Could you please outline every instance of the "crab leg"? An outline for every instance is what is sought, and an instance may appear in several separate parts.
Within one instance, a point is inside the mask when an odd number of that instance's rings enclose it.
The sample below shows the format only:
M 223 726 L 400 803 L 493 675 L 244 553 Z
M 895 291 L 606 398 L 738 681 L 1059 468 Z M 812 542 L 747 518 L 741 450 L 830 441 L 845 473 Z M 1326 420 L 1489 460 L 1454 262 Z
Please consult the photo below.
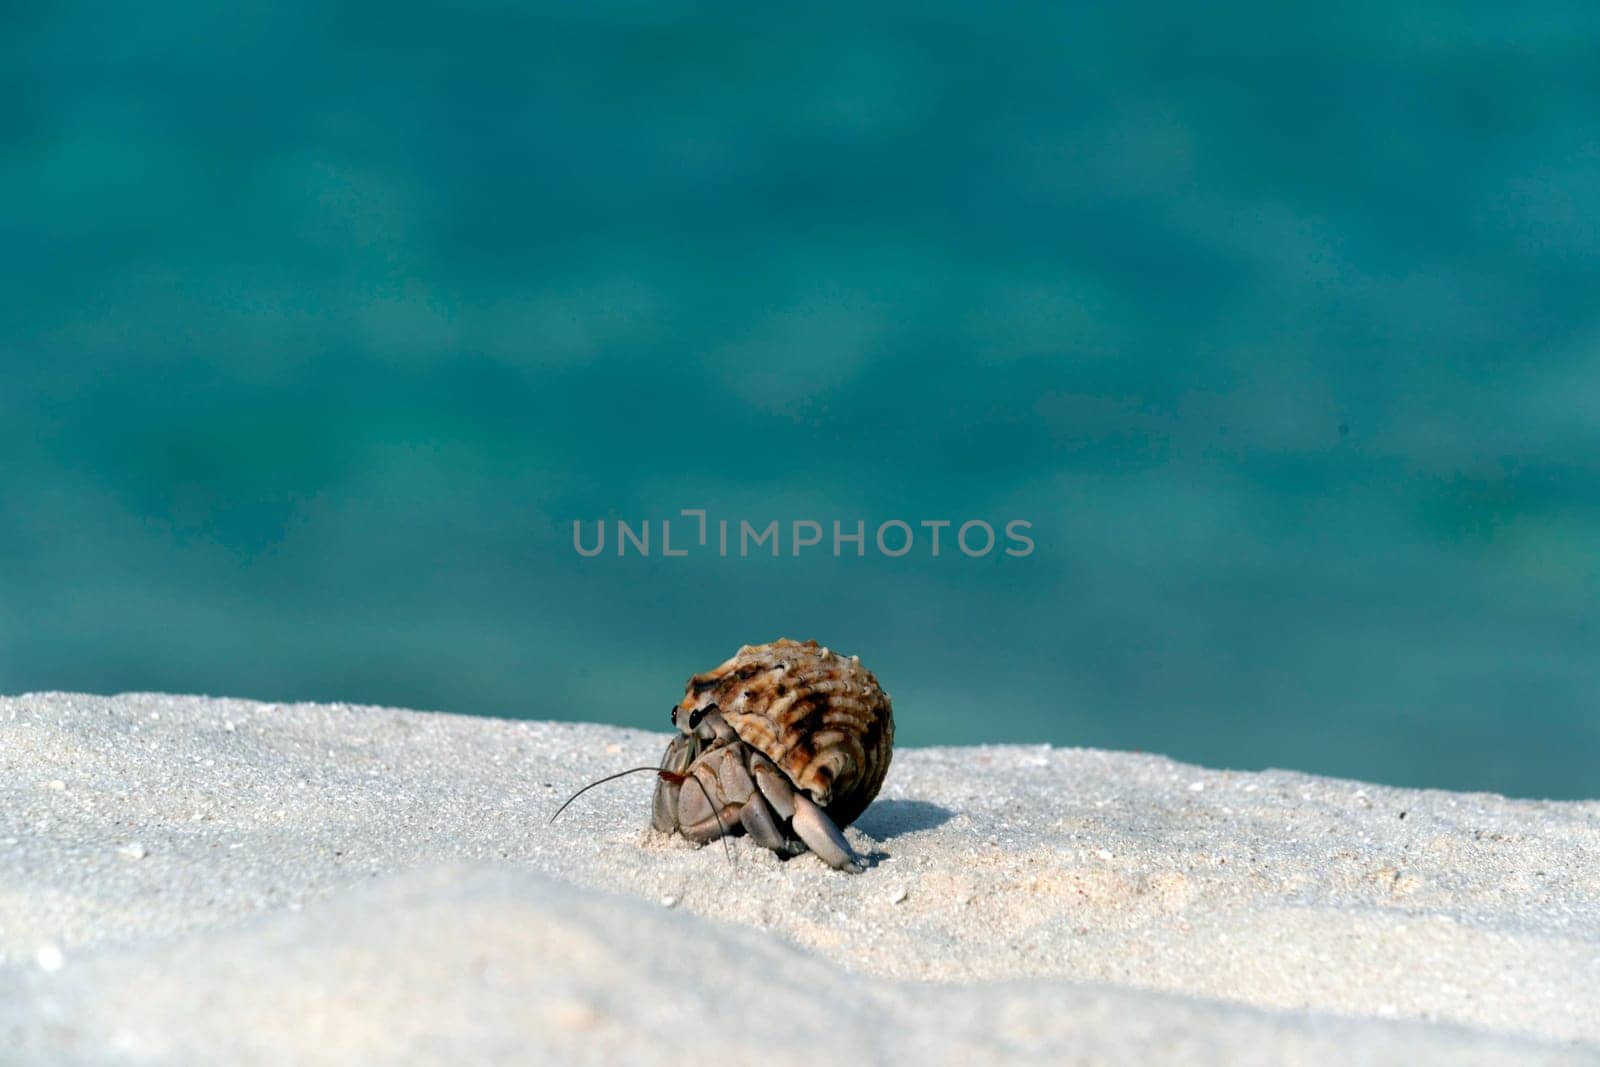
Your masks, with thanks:
M 794 791 L 790 782 L 767 757 L 752 749 L 749 761 L 751 773 L 757 786 L 776 814 L 783 819 L 792 819 L 795 813 Z
M 788 839 L 780 829 L 768 804 L 758 792 L 749 796 L 740 813 L 740 821 L 755 842 L 782 855 L 792 855 L 804 849 L 799 844 Z
M 795 812 L 792 823 L 796 832 L 808 847 L 833 868 L 859 874 L 864 868 L 859 858 L 832 819 L 806 793 L 796 790 L 794 794 Z

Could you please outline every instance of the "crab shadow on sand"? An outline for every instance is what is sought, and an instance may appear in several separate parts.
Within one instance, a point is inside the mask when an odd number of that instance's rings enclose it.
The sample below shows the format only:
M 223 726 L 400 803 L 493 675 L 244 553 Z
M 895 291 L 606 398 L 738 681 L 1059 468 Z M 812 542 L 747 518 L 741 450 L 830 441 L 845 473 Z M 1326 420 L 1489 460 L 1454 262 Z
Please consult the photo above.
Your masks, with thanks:
M 937 828 L 951 819 L 955 813 L 937 804 L 918 800 L 882 799 L 872 804 L 854 823 L 862 832 L 877 841 L 884 842 L 902 835 Z

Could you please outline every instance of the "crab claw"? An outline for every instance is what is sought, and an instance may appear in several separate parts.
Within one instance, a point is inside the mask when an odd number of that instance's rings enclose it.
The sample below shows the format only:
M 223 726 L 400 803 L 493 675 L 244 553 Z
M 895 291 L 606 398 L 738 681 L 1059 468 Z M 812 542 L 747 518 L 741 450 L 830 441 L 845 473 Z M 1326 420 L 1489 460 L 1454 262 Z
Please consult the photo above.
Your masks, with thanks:
M 663 778 L 658 780 L 654 791 L 652 824 L 658 831 L 669 832 L 676 830 L 680 788 L 679 783 Z M 698 740 L 691 735 L 680 735 L 671 740 L 661 762 L 662 769 L 677 774 L 684 774 L 699 754 L 700 748 Z

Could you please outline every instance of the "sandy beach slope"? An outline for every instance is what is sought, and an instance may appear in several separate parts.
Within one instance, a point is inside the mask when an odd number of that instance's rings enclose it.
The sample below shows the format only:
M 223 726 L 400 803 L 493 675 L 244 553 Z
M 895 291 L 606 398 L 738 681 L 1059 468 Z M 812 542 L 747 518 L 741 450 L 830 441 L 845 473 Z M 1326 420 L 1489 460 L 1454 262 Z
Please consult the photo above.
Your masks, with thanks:
M 700 850 L 647 832 L 650 781 L 641 775 L 586 794 L 552 827 L 549 812 L 583 781 L 658 758 L 666 736 L 594 725 L 506 721 L 339 705 L 279 705 L 190 697 L 41 694 L 0 700 L 0 1062 L 374 1062 L 676 1061 L 693 1052 L 799 1063 L 837 1055 L 866 1062 L 1297 1063 L 1600 1063 L 1600 803 L 1521 802 L 1490 795 L 1401 790 L 1285 772 L 1215 772 L 1152 756 L 1041 747 L 900 750 L 881 798 L 847 834 L 872 865 L 862 876 L 837 875 L 808 855 L 785 863 L 743 841 Z

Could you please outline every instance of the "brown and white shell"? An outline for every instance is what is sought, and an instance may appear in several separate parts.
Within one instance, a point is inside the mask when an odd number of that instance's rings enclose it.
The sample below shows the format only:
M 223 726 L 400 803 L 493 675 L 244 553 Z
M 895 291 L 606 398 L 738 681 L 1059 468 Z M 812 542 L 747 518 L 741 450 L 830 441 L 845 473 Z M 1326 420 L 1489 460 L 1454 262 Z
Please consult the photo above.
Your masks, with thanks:
M 810 640 L 803 642 L 781 639 L 768 644 L 743 647 L 722 665 L 691 678 L 680 706 L 689 712 L 715 705 L 741 740 L 769 757 L 797 787 L 807 792 L 841 828 L 854 821 L 878 793 L 891 761 L 894 729 L 891 702 L 874 675 L 853 656 L 842 656 Z

